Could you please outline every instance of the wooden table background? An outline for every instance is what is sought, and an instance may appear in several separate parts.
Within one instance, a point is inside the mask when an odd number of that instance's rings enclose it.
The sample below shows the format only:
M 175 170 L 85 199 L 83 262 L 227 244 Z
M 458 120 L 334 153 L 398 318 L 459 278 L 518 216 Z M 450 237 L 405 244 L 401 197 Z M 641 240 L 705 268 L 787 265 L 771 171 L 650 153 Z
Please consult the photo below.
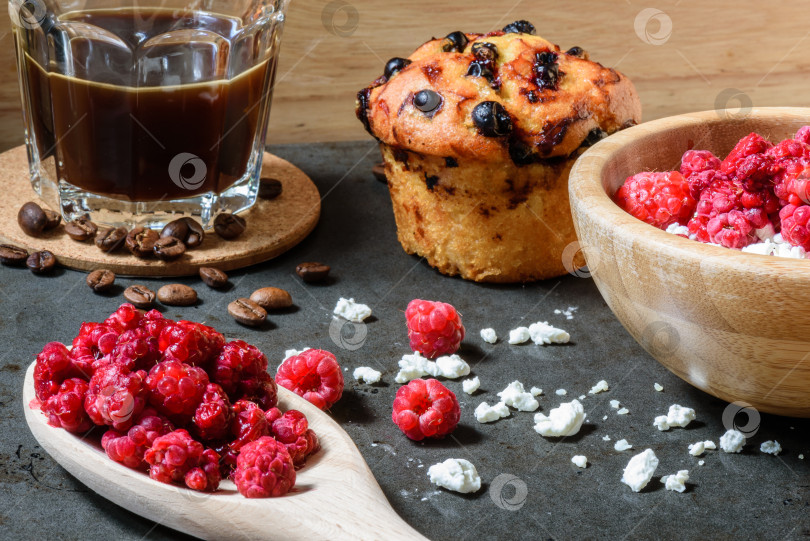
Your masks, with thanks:
M 392 56 L 405 56 L 430 36 L 442 36 L 453 30 L 489 31 L 521 17 L 535 23 L 538 33 L 565 48 L 578 44 L 589 51 L 592 58 L 626 73 L 636 84 L 643 104 L 645 120 L 691 111 L 740 106 L 810 106 L 807 84 L 810 27 L 806 2 L 779 2 L 771 5 L 755 0 L 721 1 L 584 1 L 563 3 L 544 0 L 489 0 L 392 2 L 388 0 L 292 0 L 284 39 L 268 142 L 275 143 L 362 139 L 366 137 L 352 110 L 356 91 L 381 73 L 385 61 Z M 9 19 L 4 15 L 0 19 L 0 151 L 23 142 L 22 125 Z

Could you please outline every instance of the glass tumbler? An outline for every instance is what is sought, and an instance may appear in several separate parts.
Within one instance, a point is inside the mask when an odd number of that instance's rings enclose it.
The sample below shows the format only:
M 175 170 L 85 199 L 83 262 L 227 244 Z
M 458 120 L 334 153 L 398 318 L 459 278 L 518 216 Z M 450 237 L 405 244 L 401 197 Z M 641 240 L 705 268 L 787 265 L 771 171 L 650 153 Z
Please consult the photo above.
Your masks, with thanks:
M 281 36 L 288 0 L 9 0 L 22 100 L 31 182 L 39 197 L 70 220 L 85 216 L 100 224 L 159 227 L 180 216 L 194 216 L 207 227 L 218 212 L 239 212 L 252 206 L 256 199 Z

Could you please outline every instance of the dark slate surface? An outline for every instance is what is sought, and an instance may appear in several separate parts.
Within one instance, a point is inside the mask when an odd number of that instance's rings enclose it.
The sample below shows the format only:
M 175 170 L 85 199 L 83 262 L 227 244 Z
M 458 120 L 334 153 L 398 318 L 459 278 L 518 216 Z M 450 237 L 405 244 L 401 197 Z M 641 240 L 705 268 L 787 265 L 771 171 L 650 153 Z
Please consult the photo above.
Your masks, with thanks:
M 478 285 L 439 275 L 418 258 L 406 255 L 398 245 L 387 190 L 369 174 L 378 154 L 371 142 L 277 147 L 274 151 L 302 167 L 316 181 L 325 199 L 321 223 L 306 241 L 279 259 L 232 274 L 232 290 L 214 292 L 195 279 L 182 280 L 198 289 L 202 300 L 196 307 L 165 309 L 167 317 L 205 321 L 232 339 L 244 339 L 262 348 L 275 366 L 286 348 L 317 347 L 332 350 L 347 368 L 368 365 L 383 371 L 383 383 L 371 388 L 348 379 L 344 398 L 331 412 L 354 439 L 395 509 L 409 522 L 431 539 L 736 538 L 805 539 L 810 536 L 810 421 L 762 415 L 759 429 L 740 456 L 710 450 L 702 467 L 687 452 L 688 443 L 706 439 L 717 440 L 725 430 L 722 417 L 726 404 L 687 385 L 655 362 L 627 334 L 608 309 L 591 280 L 571 276 L 525 286 Z M 122 509 L 87 490 L 40 449 L 25 425 L 20 394 L 25 368 L 46 341 L 71 339 L 83 320 L 100 320 L 117 307 L 122 297 L 94 295 L 84 284 L 85 274 L 64 270 L 49 278 L 36 278 L 26 271 L 4 268 L 0 269 L 0 473 L 0 539 L 179 539 L 179 534 Z M 452 302 L 463 314 L 468 335 L 461 352 L 483 384 L 473 398 L 461 392 L 460 380 L 446 383 L 461 399 L 462 422 L 451 438 L 418 444 L 404 438 L 390 420 L 397 360 L 409 350 L 402 311 L 415 296 Z M 561 402 L 554 389 L 568 389 L 567 401 L 582 394 L 603 377 L 610 383 L 611 391 L 583 400 L 589 419 L 578 436 L 558 441 L 545 440 L 533 431 L 533 413 L 516 412 L 509 418 L 485 426 L 474 421 L 473 410 L 480 401 L 497 402 L 495 394 L 515 379 L 544 388 L 540 411 L 547 411 Z M 290 291 L 299 310 L 274 317 L 268 329 L 257 331 L 238 326 L 226 313 L 227 302 L 268 284 Z M 374 307 L 363 346 L 351 352 L 330 339 L 331 310 L 340 296 L 352 297 Z M 427 466 L 450 457 L 468 458 L 478 467 L 484 486 L 477 495 L 461 495 L 437 489 L 427 481 Z M 544 319 L 569 331 L 573 342 L 564 346 L 510 346 L 503 340 L 510 328 Z M 633 493 L 620 482 L 622 470 L 633 453 L 651 447 L 661 460 L 656 477 L 642 493 Z M 660 433 L 651 422 L 674 402 L 696 408 L 699 419 L 687 428 Z M 335 281 L 327 286 L 304 286 L 293 272 L 296 263 L 316 259 L 332 265 Z M 665 491 L 658 476 L 690 469 L 689 489 L 683 494 Z M 785 450 L 779 458 L 759 453 L 760 442 L 776 438 Z M 492 325 L 503 339 L 493 346 L 482 342 L 477 331 Z M 622 454 L 613 450 L 614 441 L 626 437 L 635 448 Z M 582 471 L 569 462 L 572 455 L 586 454 L 590 465 Z M 620 417 L 608 406 L 611 399 L 618 399 L 631 413 Z M 553 311 L 569 306 L 579 307 L 571 321 Z M 653 391 L 653 382 L 664 384 L 664 392 Z M 135 281 L 120 278 L 122 288 Z M 164 282 L 145 280 L 156 288 Z

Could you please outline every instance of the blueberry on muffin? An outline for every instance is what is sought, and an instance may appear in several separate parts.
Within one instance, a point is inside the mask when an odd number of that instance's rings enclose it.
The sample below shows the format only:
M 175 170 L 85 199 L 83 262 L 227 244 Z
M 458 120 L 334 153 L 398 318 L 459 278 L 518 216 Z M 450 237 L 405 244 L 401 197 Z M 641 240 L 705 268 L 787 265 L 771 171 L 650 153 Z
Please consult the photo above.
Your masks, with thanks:
M 483 34 L 453 32 L 442 38 L 429 40 L 407 58 L 393 58 L 386 63 L 383 75 L 357 94 L 356 114 L 368 131 L 380 142 L 400 241 L 406 252 L 418 254 L 443 273 L 483 282 L 523 282 L 554 277 L 567 273 L 562 257 L 564 248 L 576 239 L 570 212 L 567 187 L 569 169 L 584 149 L 610 134 L 640 122 L 641 106 L 632 82 L 619 72 L 589 60 L 588 54 L 577 46 L 565 51 L 533 33 L 536 29 L 527 21 L 515 21 L 499 31 Z

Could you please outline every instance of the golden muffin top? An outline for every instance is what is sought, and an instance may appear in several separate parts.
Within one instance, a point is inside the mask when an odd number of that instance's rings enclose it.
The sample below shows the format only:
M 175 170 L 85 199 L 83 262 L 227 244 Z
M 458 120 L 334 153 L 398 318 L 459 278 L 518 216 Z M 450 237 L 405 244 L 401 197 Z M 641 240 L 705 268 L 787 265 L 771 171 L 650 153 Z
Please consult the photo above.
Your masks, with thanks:
M 588 54 L 576 46 L 562 53 L 560 47 L 534 34 L 534 27 L 526 21 L 518 21 L 488 35 L 454 32 L 443 38 L 429 40 L 407 58 L 393 58 L 386 64 L 384 74 L 357 94 L 356 113 L 369 132 L 383 143 L 420 153 L 454 158 L 493 159 L 511 159 L 519 166 L 546 158 L 569 155 L 582 145 L 588 145 L 617 130 L 639 123 L 641 116 L 641 106 L 632 82 L 618 71 L 589 60 Z

